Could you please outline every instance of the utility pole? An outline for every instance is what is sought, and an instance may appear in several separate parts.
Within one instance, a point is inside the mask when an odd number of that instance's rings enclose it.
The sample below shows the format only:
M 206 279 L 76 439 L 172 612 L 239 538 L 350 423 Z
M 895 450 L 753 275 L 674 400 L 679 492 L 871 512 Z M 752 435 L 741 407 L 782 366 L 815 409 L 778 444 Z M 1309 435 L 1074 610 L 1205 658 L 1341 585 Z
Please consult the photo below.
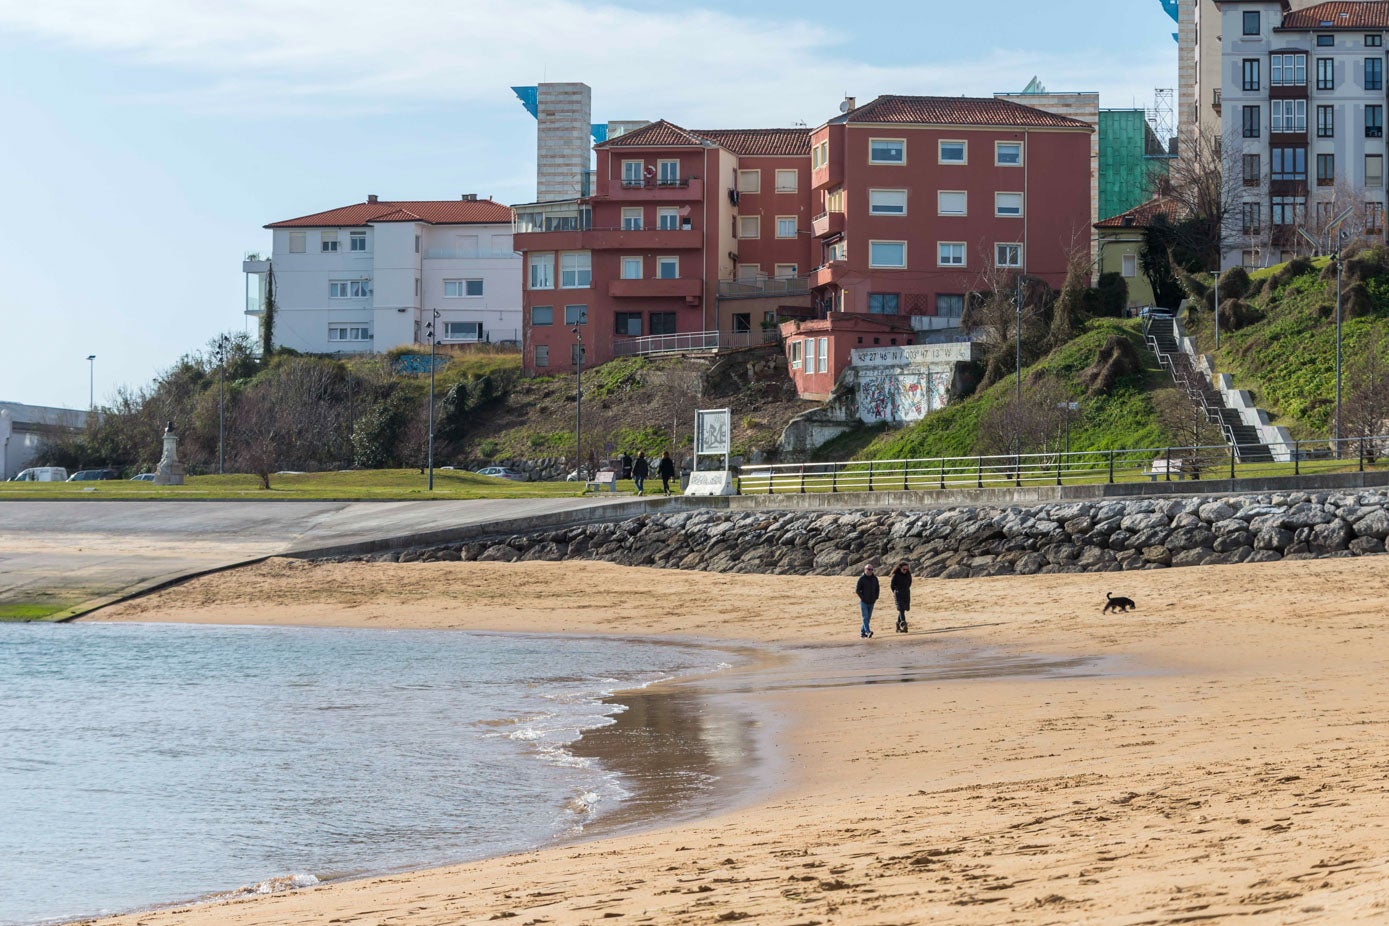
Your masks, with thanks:
M 1335 456 L 1339 459 L 1342 454 L 1342 287 L 1342 272 L 1343 262 L 1341 258 L 1341 251 L 1346 235 L 1344 231 L 1338 233 L 1338 245 L 1333 257 L 1337 270 L 1337 287 L 1335 316 L 1336 332 L 1336 355 L 1335 360 L 1336 370 L 1335 401 Z
M 437 341 L 436 323 L 440 316 L 440 311 L 435 308 L 432 312 L 432 320 L 427 324 L 426 329 L 430 347 L 430 379 L 428 413 L 429 417 L 428 426 L 427 458 L 428 470 L 428 490 L 432 492 L 434 487 L 434 442 L 435 420 L 435 348 Z
M 89 411 L 94 410 L 94 362 L 96 354 L 86 356 L 89 363 Z
M 217 350 L 219 363 L 219 409 L 218 472 L 220 476 L 225 474 L 225 369 L 226 355 L 230 339 L 225 333 L 219 337 Z
M 1015 335 L 1015 358 L 1016 400 L 1021 403 L 1021 332 L 1024 291 L 1023 293 L 1024 276 L 1020 273 L 1017 280 Z
M 580 474 L 580 478 L 584 478 L 582 452 L 582 370 L 584 355 L 582 336 L 579 326 L 575 325 L 570 331 L 575 335 L 577 344 L 576 357 L 576 456 L 577 462 L 576 469 Z

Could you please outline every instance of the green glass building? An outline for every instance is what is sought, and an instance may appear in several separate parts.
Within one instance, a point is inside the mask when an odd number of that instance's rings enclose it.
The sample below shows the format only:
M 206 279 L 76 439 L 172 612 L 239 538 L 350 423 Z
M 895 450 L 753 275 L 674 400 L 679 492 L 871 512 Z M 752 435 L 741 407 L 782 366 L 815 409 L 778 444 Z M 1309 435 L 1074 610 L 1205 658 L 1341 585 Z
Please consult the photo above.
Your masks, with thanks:
M 1141 204 L 1153 195 L 1154 175 L 1165 176 L 1168 168 L 1168 153 L 1153 132 L 1142 109 L 1101 109 L 1099 113 L 1098 214 L 1101 220 L 1120 214 Z

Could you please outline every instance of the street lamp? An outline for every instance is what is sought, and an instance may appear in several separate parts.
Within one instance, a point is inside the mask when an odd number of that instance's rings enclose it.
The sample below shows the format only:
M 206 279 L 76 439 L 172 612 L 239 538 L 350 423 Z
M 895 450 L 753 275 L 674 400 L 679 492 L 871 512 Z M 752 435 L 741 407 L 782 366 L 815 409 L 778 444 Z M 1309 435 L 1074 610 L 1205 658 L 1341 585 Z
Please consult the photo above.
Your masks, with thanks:
M 1328 252 L 1337 269 L 1337 285 L 1335 319 L 1336 334 L 1335 385 L 1334 437 L 1336 458 L 1341 457 L 1342 424 L 1342 266 L 1341 253 L 1348 235 L 1348 230 L 1341 230 L 1336 233 L 1336 250 L 1330 253 L 1330 240 L 1332 232 L 1355 211 L 1352 207 L 1345 210 L 1331 221 L 1327 227 L 1324 246 L 1299 228 L 1299 233 L 1315 247 L 1319 248 L 1324 252 Z
M 86 357 L 89 364 L 89 410 L 94 410 L 94 367 L 95 353 Z
M 217 353 L 219 365 L 219 432 L 218 447 L 219 475 L 223 475 L 225 471 L 225 367 L 227 351 L 231 340 L 227 334 L 221 334 L 217 342 Z
M 436 322 L 442 314 L 436 308 L 432 312 L 432 320 L 425 326 L 430 347 L 430 385 L 429 389 L 427 462 L 428 466 L 428 490 L 432 491 L 434 487 L 434 468 L 433 459 L 435 420 L 435 351 L 437 340 Z
M 576 349 L 575 353 L 576 365 L 576 460 L 577 458 L 576 470 L 580 472 L 580 478 L 583 478 L 582 443 L 582 368 L 584 356 L 582 336 L 579 326 L 575 325 L 570 331 L 576 336 Z

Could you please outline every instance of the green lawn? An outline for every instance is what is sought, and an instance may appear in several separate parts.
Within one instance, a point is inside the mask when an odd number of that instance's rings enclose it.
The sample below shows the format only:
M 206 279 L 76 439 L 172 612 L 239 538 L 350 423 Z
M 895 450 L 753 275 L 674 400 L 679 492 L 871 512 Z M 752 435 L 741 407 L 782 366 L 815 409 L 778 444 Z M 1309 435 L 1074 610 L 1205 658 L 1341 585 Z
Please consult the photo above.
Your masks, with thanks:
M 428 490 L 428 477 L 415 470 L 386 470 L 352 471 L 272 476 L 270 490 L 261 489 L 258 479 L 251 475 L 190 476 L 184 486 L 156 486 L 151 483 L 120 480 L 76 483 L 0 483 L 0 499 L 49 500 L 81 500 L 104 499 L 139 500 L 189 499 L 282 500 L 394 500 L 557 497 L 576 497 L 584 494 L 584 484 L 560 482 L 525 483 L 480 476 L 463 470 L 435 470 L 433 491 Z

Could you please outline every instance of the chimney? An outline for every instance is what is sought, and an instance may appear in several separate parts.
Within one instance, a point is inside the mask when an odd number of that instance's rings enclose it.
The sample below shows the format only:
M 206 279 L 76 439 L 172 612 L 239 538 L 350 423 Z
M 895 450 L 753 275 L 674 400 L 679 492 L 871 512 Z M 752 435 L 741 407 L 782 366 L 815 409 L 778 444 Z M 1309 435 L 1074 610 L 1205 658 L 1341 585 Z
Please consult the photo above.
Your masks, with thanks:
M 843 102 L 840 107 L 840 111 L 843 113 L 847 113 L 853 111 L 856 107 L 856 97 L 846 95 Z
M 461 200 L 471 202 L 477 201 L 478 197 L 476 193 L 461 194 Z
M 374 204 L 378 202 L 378 198 L 377 194 L 369 194 L 366 201 L 370 204 Z

